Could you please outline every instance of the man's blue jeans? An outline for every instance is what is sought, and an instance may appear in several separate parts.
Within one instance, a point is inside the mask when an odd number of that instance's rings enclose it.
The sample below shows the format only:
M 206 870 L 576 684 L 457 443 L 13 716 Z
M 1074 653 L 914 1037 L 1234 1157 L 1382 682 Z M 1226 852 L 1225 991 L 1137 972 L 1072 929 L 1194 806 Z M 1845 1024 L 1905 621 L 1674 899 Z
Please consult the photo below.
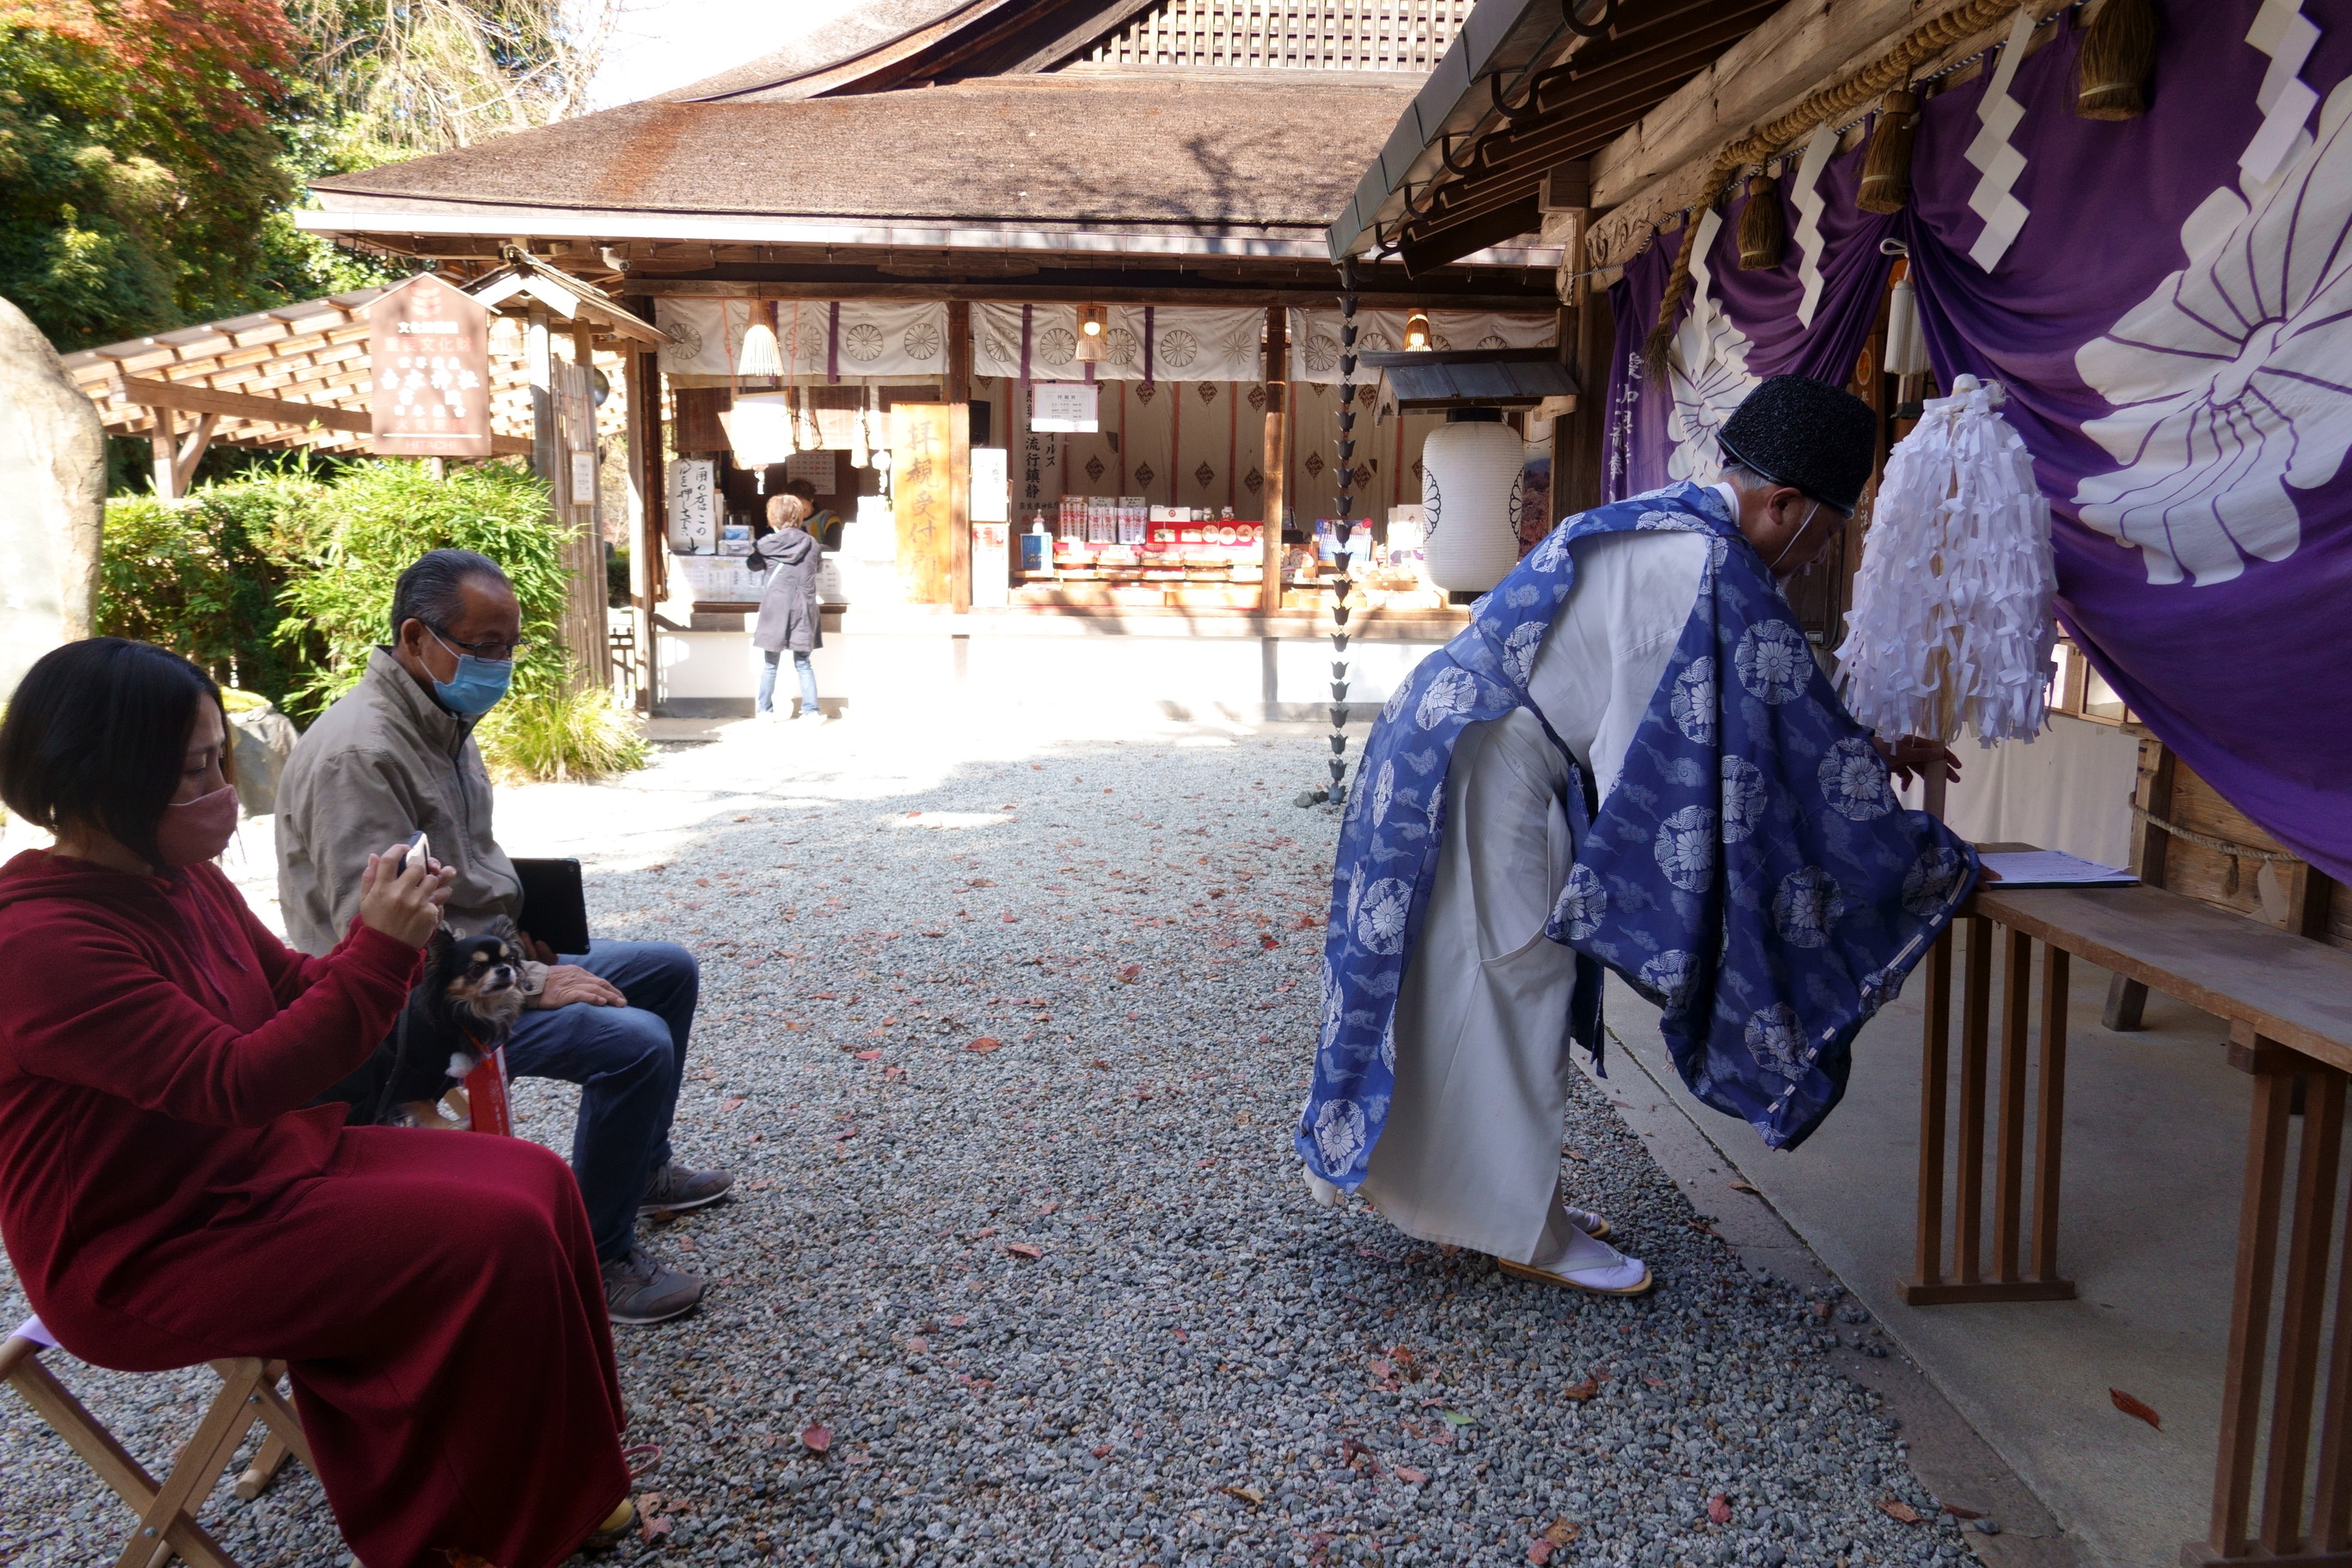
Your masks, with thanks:
M 795 650 L 792 654 L 801 690 L 801 714 L 814 717 L 820 710 L 818 691 L 810 653 Z M 783 650 L 762 650 L 763 663 L 759 683 L 756 711 L 764 715 L 772 710 L 775 686 Z
M 670 1162 L 669 1136 L 698 994 L 698 967 L 687 948 L 668 942 L 595 941 L 586 956 L 562 956 L 559 962 L 585 969 L 619 987 L 630 1005 L 616 1008 L 583 1004 L 522 1013 L 506 1046 L 510 1075 L 560 1079 L 583 1088 L 571 1158 L 602 1262 L 625 1258 L 634 1242 L 636 1210 L 651 1175 Z

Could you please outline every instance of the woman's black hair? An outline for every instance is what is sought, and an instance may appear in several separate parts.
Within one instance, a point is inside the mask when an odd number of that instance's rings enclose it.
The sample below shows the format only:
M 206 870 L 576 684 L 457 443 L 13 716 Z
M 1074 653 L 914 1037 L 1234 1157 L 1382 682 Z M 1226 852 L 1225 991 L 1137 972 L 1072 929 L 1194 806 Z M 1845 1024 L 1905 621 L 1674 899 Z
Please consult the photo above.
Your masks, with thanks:
M 221 709 L 220 689 L 204 671 L 174 653 L 152 644 L 104 636 L 66 645 L 46 654 L 30 668 L 10 698 L 0 728 L 0 800 L 27 820 L 54 833 L 79 826 L 100 829 L 150 865 L 161 864 L 155 837 L 164 810 L 178 789 L 199 700 Z M 223 773 L 233 784 L 232 732 L 223 710 Z

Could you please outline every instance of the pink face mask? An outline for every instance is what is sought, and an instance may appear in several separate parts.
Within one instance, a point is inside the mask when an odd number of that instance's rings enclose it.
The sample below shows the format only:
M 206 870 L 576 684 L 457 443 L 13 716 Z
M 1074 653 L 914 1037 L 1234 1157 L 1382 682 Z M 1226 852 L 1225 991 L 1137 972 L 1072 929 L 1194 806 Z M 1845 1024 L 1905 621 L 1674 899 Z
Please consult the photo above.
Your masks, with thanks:
M 228 785 L 192 801 L 167 806 L 157 827 L 156 843 L 159 856 L 166 867 L 183 867 L 215 859 L 225 850 L 236 828 L 238 805 L 235 786 Z

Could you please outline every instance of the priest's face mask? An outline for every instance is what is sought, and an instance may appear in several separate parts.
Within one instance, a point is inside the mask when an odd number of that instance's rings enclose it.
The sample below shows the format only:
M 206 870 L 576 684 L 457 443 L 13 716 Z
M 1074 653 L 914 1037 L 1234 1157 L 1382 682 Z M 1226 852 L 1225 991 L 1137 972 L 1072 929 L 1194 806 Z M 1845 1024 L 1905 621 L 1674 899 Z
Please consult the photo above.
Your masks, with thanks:
M 1769 551 L 1768 568 L 1777 578 L 1786 579 L 1808 570 L 1820 560 L 1848 515 L 1789 487 L 1777 487 L 1762 495 L 1757 528 L 1746 530 L 1761 552 Z

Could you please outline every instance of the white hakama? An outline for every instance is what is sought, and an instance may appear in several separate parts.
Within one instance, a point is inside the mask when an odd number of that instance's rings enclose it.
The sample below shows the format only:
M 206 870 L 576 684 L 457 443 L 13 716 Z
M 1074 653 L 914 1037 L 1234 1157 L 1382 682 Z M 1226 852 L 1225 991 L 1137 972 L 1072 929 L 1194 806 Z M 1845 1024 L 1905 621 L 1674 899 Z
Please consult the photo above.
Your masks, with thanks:
M 1361 1189 L 1387 1219 L 1412 1236 L 1543 1268 L 1558 1260 L 1575 1237 L 1557 1189 L 1570 1061 L 1567 1026 L 1575 955 L 1543 931 L 1572 863 L 1566 765 L 1532 713 L 1520 709 L 1504 719 L 1465 726 L 1455 746 L 1446 782 L 1446 822 L 1430 902 L 1400 991 L 1394 1026 L 1395 1081 L 1392 1100 Z M 1686 624 L 1705 571 L 1710 542 L 1699 534 L 1659 531 L 1606 534 L 1575 543 L 1576 583 L 1539 649 L 1529 681 L 1529 699 L 1606 798 Z

